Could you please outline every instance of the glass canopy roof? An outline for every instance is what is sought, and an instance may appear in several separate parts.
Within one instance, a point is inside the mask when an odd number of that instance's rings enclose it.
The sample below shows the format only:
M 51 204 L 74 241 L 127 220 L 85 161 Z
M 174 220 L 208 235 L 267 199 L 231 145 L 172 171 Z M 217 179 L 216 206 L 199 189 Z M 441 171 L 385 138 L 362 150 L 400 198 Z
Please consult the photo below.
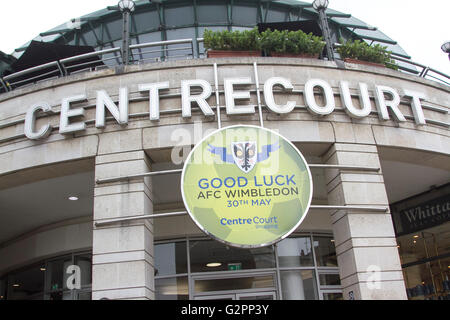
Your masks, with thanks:
M 266 0 L 141 0 L 136 2 L 136 9 L 131 18 L 131 44 L 190 38 L 195 39 L 203 36 L 203 31 L 207 28 L 215 30 L 224 29 L 240 29 L 251 28 L 261 23 L 301 21 L 306 20 L 317 20 L 317 13 L 312 7 L 311 3 L 301 1 L 289 0 L 274 1 Z M 42 33 L 32 40 L 62 44 L 91 46 L 98 50 L 120 46 L 122 34 L 122 14 L 113 6 L 91 13 Z M 358 19 L 346 14 L 328 8 L 326 12 L 328 17 L 333 41 L 338 42 L 340 37 L 358 39 L 363 39 L 369 43 L 379 43 L 385 46 L 394 53 L 404 57 L 408 57 L 405 51 L 393 40 L 380 31 Z M 22 47 L 17 49 L 13 55 L 18 58 L 27 47 L 28 43 Z

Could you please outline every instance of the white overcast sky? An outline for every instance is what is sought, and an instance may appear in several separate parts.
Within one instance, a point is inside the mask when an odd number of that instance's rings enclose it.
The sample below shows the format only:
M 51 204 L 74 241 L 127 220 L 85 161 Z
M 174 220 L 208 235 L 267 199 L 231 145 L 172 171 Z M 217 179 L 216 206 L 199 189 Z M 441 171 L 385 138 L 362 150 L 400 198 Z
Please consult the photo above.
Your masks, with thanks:
M 430 66 L 445 73 L 450 75 L 450 61 L 440 48 L 443 43 L 450 40 L 450 29 L 449 24 L 450 0 L 330 0 L 330 8 L 349 14 L 371 25 L 376 27 L 401 45 L 414 61 Z M 8 54 L 39 34 L 53 28 L 70 20 L 106 7 L 116 5 L 118 1 L 114 0 L 87 0 L 69 1 L 65 0 L 11 1 L 2 0 L 2 14 L 0 18 L 0 50 Z

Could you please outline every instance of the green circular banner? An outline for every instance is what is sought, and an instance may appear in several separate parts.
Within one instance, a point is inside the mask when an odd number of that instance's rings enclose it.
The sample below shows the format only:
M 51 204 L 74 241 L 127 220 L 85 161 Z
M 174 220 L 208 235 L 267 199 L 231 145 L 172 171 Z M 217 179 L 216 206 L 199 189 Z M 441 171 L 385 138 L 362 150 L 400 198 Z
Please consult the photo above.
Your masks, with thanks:
M 285 238 L 299 226 L 305 217 L 311 203 L 313 186 L 309 168 L 304 158 L 295 146 L 283 137 L 273 131 L 253 126 L 238 125 L 218 130 L 208 136 L 195 146 L 185 163 L 181 179 L 181 185 L 183 200 L 189 214 L 198 227 L 213 238 L 232 246 L 247 248 L 267 246 Z

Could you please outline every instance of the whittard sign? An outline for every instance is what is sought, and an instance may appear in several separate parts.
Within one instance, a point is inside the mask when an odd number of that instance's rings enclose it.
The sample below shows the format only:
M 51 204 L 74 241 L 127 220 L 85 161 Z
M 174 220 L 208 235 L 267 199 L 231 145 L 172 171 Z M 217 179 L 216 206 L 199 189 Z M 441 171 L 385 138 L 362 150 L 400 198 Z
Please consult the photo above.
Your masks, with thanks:
M 370 88 L 365 82 L 358 83 L 359 106 L 354 104 L 348 81 L 340 81 L 339 85 L 340 95 L 344 109 L 350 117 L 360 119 L 369 116 L 372 109 L 369 91 L 372 91 L 380 120 L 393 120 L 404 123 L 406 119 L 399 108 L 401 96 L 409 98 L 416 124 L 421 125 L 426 124 L 421 102 L 426 96 L 422 93 L 406 89 L 400 92 L 393 88 L 381 85 L 375 85 Z M 205 116 L 214 116 L 215 112 L 208 102 L 213 92 L 211 84 L 203 79 L 181 80 L 181 111 L 183 119 L 191 117 L 193 103 L 197 105 Z M 310 79 L 305 84 L 302 92 L 307 110 L 314 115 L 325 116 L 331 114 L 335 109 L 335 100 L 333 90 L 327 81 L 320 79 Z M 119 89 L 119 103 L 114 102 L 105 90 L 96 91 L 96 108 L 95 127 L 104 128 L 106 124 L 106 108 L 118 124 L 127 126 L 129 119 L 129 95 L 128 88 L 123 87 Z M 223 79 L 226 113 L 230 115 L 253 114 L 257 111 L 254 105 L 236 105 L 237 101 L 250 100 L 251 95 L 250 90 L 245 88 L 253 84 L 250 76 L 240 78 L 227 78 Z M 61 102 L 59 130 L 59 134 L 72 134 L 86 129 L 85 110 L 82 104 L 88 100 L 85 93 L 63 98 Z M 298 102 L 294 100 L 290 100 L 283 104 L 277 103 L 274 93 L 274 88 L 280 88 L 292 96 L 293 86 L 289 79 L 281 77 L 271 77 L 265 81 L 263 91 L 265 104 L 270 111 L 279 114 L 285 114 L 293 111 Z M 50 124 L 36 125 L 36 119 L 41 114 L 53 114 L 54 112 L 48 103 L 44 101 L 31 106 L 26 114 L 24 130 L 26 137 L 34 140 L 43 139 L 49 136 L 53 129 Z M 139 92 L 143 95 L 148 95 L 149 99 L 148 113 L 150 121 L 158 121 L 160 117 L 160 93 L 165 90 L 170 89 L 169 82 L 164 82 L 138 84 Z M 320 100 L 317 95 L 323 95 Z
M 232 246 L 247 248 L 266 246 L 285 238 L 297 228 L 304 219 L 311 203 L 313 186 L 309 168 L 302 155 L 290 142 L 275 132 L 258 127 L 238 125 L 221 129 L 209 135 L 196 145 L 186 160 L 181 179 L 181 187 L 184 204 L 191 217 L 198 227 L 213 238 Z
M 398 218 L 393 220 L 396 221 L 396 231 L 398 236 L 419 231 L 442 224 L 450 220 L 450 195 L 445 195 L 414 206 L 407 207 L 406 209 L 398 210 L 393 205 L 393 214 Z

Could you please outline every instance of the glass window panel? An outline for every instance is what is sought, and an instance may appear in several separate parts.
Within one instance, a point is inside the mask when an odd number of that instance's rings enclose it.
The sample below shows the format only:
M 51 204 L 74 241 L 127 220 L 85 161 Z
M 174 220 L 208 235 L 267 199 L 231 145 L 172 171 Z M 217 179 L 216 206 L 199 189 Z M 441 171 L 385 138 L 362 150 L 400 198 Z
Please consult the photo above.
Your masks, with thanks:
M 275 268 L 275 258 L 273 246 L 253 249 L 243 249 L 231 247 L 216 241 L 210 240 L 205 241 L 191 241 L 190 244 L 191 272 L 229 271 L 253 269 L 270 268 Z
M 10 275 L 8 280 L 9 290 L 8 300 L 43 300 L 44 283 L 44 279 L 45 269 L 42 265 L 36 265 L 32 267 L 23 271 Z
M 91 292 L 87 292 L 83 291 L 82 292 L 78 292 L 78 300 L 92 300 Z
M 241 295 L 239 296 L 239 300 L 259 300 L 257 301 L 264 300 L 275 300 L 275 296 L 272 294 L 266 294 L 268 295 L 261 294 L 257 294 L 255 295 Z
M 267 23 L 274 22 L 282 22 L 287 21 L 288 16 L 286 12 L 278 10 L 269 10 L 266 21 Z
M 426 258 L 425 248 L 423 238 L 421 238 L 419 233 L 414 233 L 414 234 L 402 236 L 396 239 L 399 246 L 399 252 L 401 256 L 403 265 L 404 264 L 420 260 Z
M 200 23 L 208 23 L 217 24 L 215 23 L 226 24 L 227 22 L 227 7 L 224 5 L 209 4 L 208 5 L 206 1 L 205 4 L 199 5 L 197 7 L 197 16 Z
M 62 299 L 65 300 L 73 300 L 72 293 L 71 291 L 64 291 L 63 294 Z
M 63 292 L 61 291 L 57 291 L 50 293 L 47 295 L 46 295 L 48 300 L 54 300 L 56 301 L 63 300 Z
M 156 300 L 188 300 L 189 298 L 188 281 L 188 277 L 176 277 L 178 278 L 156 279 L 155 278 Z
M 186 242 L 173 242 L 175 243 L 159 244 L 155 245 L 155 268 L 156 276 L 168 275 L 172 275 L 182 273 L 187 273 L 187 263 Z
M 267 288 L 271 288 L 275 287 L 275 280 L 273 275 L 264 275 L 266 276 L 251 277 L 229 278 L 218 279 L 196 280 L 195 283 L 195 293 L 217 291 L 238 290 Z
M 338 267 L 335 247 L 333 237 L 318 237 L 314 236 L 314 249 L 318 266 Z
M 92 284 L 92 258 L 91 254 L 83 254 L 85 255 L 80 255 L 75 257 L 75 264 L 79 266 L 81 274 L 80 275 L 81 281 L 81 285 L 82 287 L 89 286 Z
M 113 21 L 104 24 L 103 33 L 103 38 L 102 38 L 104 42 L 109 42 L 121 39 L 123 30 L 122 19 Z
M 147 11 L 139 13 L 133 13 L 132 18 L 134 21 L 136 25 L 138 32 L 141 32 L 158 28 L 160 24 L 158 11 L 154 10 L 155 11 Z
M 233 24 L 248 25 L 256 25 L 257 21 L 258 11 L 255 7 L 250 6 L 234 5 L 233 8 Z
M 167 53 L 171 60 L 178 59 L 187 59 L 193 57 L 193 52 L 192 47 L 190 43 L 184 43 L 182 44 L 176 44 L 167 46 Z M 167 36 L 168 40 L 191 39 L 195 38 L 195 28 L 180 28 L 182 29 L 167 30 Z
M 184 7 L 168 8 L 166 7 L 164 11 L 165 15 L 165 18 L 166 26 L 171 27 L 177 26 L 192 25 L 194 24 L 194 7 L 192 6 L 182 6 Z
M 135 49 L 131 50 L 135 60 L 142 60 L 147 63 L 152 62 L 161 57 L 162 53 L 162 46 L 152 47 L 147 48 Z M 156 32 L 139 35 L 139 40 L 140 44 L 146 43 L 157 42 L 162 41 L 161 32 Z M 137 39 L 132 37 L 132 44 L 137 44 Z
M 316 280 L 313 270 L 297 270 L 293 271 L 280 271 L 281 281 L 281 285 L 283 297 L 284 300 L 314 300 L 318 299 L 317 295 Z
M 343 300 L 343 296 L 342 293 L 323 293 L 323 300 Z
M 70 275 L 66 273 L 67 268 L 72 264 L 71 257 L 67 257 L 62 259 L 51 261 L 47 263 L 47 270 L 46 291 L 55 291 L 68 288 L 66 283 L 67 279 Z
M 176 29 L 168 30 L 166 31 L 167 35 L 167 40 L 174 40 L 187 39 L 191 39 L 195 38 L 195 28 L 178 28 L 180 29 Z M 183 44 L 182 47 L 184 47 L 188 46 L 188 44 Z
M 98 30 L 96 30 L 96 34 L 94 34 L 94 31 L 90 31 L 86 32 L 83 33 L 83 38 L 86 43 L 90 46 L 96 46 L 97 44 L 97 39 L 99 40 L 102 38 L 98 38 L 101 32 Z
M 340 278 L 339 274 L 319 274 L 319 279 L 320 285 L 337 285 L 337 286 L 341 284 L 340 282 Z
M 67 256 L 40 263 L 19 271 L 12 272 L 7 276 L 0 280 L 0 300 L 68 300 L 77 299 L 78 294 L 90 295 L 90 288 L 92 281 L 91 269 L 92 267 L 92 254 L 89 253 L 75 255 L 72 263 L 72 256 Z M 67 273 L 67 268 L 73 264 L 80 266 L 81 285 L 84 290 L 74 290 L 72 291 L 67 289 L 67 280 L 72 275 Z
M 56 301 L 67 300 L 73 300 L 71 291 L 56 291 L 46 294 L 46 300 L 52 300 Z
M 310 237 L 300 237 L 296 238 L 288 238 L 278 243 L 277 247 L 278 251 L 279 267 L 294 267 L 309 266 L 313 266 L 313 257 L 311 247 L 311 242 Z
M 142 43 L 146 43 L 162 41 L 161 34 L 160 30 L 156 32 L 148 33 L 139 35 L 139 41 L 142 45 Z M 132 38 L 132 44 L 136 44 L 137 43 L 136 38 Z
M 6 279 L 1 279 L 0 282 L 0 300 L 6 300 Z
M 101 57 L 103 63 L 109 67 L 116 65 L 117 65 L 118 61 L 117 63 L 116 57 L 121 54 L 119 53 L 110 53 L 106 54 L 103 54 Z M 97 47 L 94 49 L 99 50 L 108 49 L 112 48 L 111 44 L 107 43 L 102 47 L 104 48 Z
M 397 238 L 397 241 L 402 264 L 406 264 L 412 262 L 417 261 L 435 256 L 442 255 L 449 252 L 450 248 L 450 221 L 445 224 L 427 229 L 422 232 L 417 232 L 401 236 Z
M 433 274 L 432 278 L 431 273 L 428 263 L 424 263 L 417 265 L 411 266 L 403 269 L 404 277 L 406 284 L 408 298 L 412 300 L 421 300 L 442 299 L 450 294 L 450 281 L 446 280 L 449 278 L 449 272 L 445 273 L 445 269 L 443 273 Z M 446 263 L 450 263 L 448 260 Z M 448 264 L 445 265 L 447 268 Z

